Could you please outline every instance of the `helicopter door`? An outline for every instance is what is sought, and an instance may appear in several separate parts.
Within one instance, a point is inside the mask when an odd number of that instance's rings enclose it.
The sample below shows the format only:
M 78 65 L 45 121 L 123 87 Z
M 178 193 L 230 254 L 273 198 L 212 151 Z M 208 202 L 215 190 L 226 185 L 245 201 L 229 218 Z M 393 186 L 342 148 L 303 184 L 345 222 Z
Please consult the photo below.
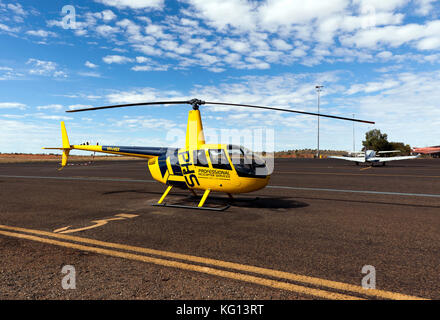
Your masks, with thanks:
M 220 185 L 225 184 L 221 181 L 227 182 L 227 186 L 228 185 L 232 187 L 237 187 L 241 185 L 240 180 L 235 178 L 234 175 L 235 175 L 231 165 L 227 157 L 224 149 L 208 149 L 208 152 L 211 163 L 213 173 L 213 177 L 214 181 L 217 181 Z

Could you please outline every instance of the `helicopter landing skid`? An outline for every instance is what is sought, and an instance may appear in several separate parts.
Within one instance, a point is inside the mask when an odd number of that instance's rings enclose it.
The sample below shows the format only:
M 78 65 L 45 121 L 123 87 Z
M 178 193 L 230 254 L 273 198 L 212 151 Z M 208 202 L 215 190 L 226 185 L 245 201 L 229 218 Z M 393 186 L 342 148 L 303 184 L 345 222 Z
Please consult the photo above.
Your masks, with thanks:
M 156 203 L 151 205 L 154 205 L 152 206 L 170 207 L 188 209 L 206 210 L 211 211 L 224 211 L 230 207 L 230 205 L 229 204 L 223 207 L 217 207 L 219 208 L 212 207 L 208 207 L 190 206 L 180 205 L 174 204 L 170 204 L 162 203 L 160 204 Z
M 224 207 L 217 208 L 215 207 L 203 207 L 204 204 L 207 198 L 210 193 L 210 189 L 206 189 L 198 205 L 199 206 L 189 206 L 174 204 L 169 204 L 163 203 L 163 201 L 166 197 L 172 188 L 174 186 L 170 185 L 168 187 L 160 199 L 158 203 L 152 205 L 154 206 L 171 207 L 177 208 L 192 209 L 202 210 L 219 211 L 223 211 L 229 208 L 231 204 L 229 204 Z M 194 197 L 196 194 L 193 189 L 191 191 Z

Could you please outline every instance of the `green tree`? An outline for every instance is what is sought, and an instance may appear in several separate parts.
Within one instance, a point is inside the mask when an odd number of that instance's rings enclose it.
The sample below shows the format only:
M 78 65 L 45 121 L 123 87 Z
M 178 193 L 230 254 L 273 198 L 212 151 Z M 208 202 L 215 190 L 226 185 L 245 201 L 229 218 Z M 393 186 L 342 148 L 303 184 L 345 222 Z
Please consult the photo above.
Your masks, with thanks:
M 400 142 L 390 142 L 391 151 L 392 150 L 400 150 L 403 155 L 407 155 L 411 154 L 411 149 L 410 145 L 406 144 L 406 146 L 404 143 Z
M 366 134 L 366 140 L 362 142 L 362 143 L 365 148 L 365 150 L 386 151 L 391 150 L 391 146 L 387 139 L 388 139 L 388 137 L 386 133 L 382 134 L 380 130 L 376 129 L 375 129 L 368 131 Z

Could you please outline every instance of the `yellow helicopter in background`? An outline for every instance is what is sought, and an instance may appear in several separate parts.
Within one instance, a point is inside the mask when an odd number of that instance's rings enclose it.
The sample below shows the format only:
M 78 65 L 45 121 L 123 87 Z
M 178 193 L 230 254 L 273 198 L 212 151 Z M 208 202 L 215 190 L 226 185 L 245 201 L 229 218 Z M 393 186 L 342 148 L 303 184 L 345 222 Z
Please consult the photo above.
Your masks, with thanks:
M 230 205 L 220 208 L 204 207 L 205 202 L 211 192 L 225 192 L 232 199 L 232 195 L 256 191 L 265 187 L 268 183 L 272 172 L 268 168 L 264 159 L 257 154 L 243 147 L 229 144 L 206 144 L 199 106 L 204 105 L 218 105 L 244 107 L 296 113 L 373 124 L 374 122 L 336 116 L 286 109 L 240 104 L 216 102 L 207 102 L 197 99 L 185 101 L 171 101 L 136 103 L 71 110 L 65 112 L 78 112 L 136 106 L 182 104 L 188 104 L 192 106 L 188 116 L 185 147 L 181 148 L 90 145 L 70 145 L 65 124 L 61 121 L 62 147 L 56 148 L 42 148 L 62 150 L 62 156 L 61 169 L 66 166 L 70 150 L 79 150 L 129 156 L 148 159 L 148 167 L 153 178 L 158 181 L 168 186 L 156 205 L 163 206 L 221 211 L 227 209 Z M 187 206 L 163 203 L 165 199 L 173 187 L 187 189 L 196 196 L 195 190 L 203 190 L 203 195 L 197 206 Z

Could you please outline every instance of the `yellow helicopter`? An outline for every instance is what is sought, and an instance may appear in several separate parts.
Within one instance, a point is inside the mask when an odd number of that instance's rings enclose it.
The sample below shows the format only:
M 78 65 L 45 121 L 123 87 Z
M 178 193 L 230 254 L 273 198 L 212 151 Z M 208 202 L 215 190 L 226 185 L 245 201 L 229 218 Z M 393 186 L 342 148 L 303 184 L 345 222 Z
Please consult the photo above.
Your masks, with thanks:
M 206 144 L 199 107 L 203 105 L 216 105 L 244 107 L 289 112 L 374 124 L 374 122 L 336 116 L 286 109 L 240 104 L 213 102 L 207 102 L 197 99 L 185 101 L 168 101 L 127 104 L 70 110 L 65 112 L 78 112 L 135 106 L 181 104 L 190 104 L 193 110 L 189 110 L 186 137 L 186 143 L 184 148 L 117 146 L 91 145 L 70 145 L 65 124 L 61 122 L 62 148 L 42 148 L 62 150 L 62 156 L 61 169 L 66 166 L 70 150 L 80 150 L 138 157 L 148 159 L 148 167 L 153 178 L 158 181 L 168 186 L 156 205 L 172 207 L 188 208 L 221 211 L 227 209 L 230 205 L 221 208 L 203 207 L 211 191 L 227 193 L 232 200 L 232 195 L 256 191 L 263 188 L 268 184 L 271 173 L 268 169 L 265 161 L 257 154 L 241 146 L 226 144 Z M 163 203 L 166 197 L 173 187 L 187 189 L 196 196 L 195 190 L 203 190 L 203 195 L 197 206 L 187 206 Z

